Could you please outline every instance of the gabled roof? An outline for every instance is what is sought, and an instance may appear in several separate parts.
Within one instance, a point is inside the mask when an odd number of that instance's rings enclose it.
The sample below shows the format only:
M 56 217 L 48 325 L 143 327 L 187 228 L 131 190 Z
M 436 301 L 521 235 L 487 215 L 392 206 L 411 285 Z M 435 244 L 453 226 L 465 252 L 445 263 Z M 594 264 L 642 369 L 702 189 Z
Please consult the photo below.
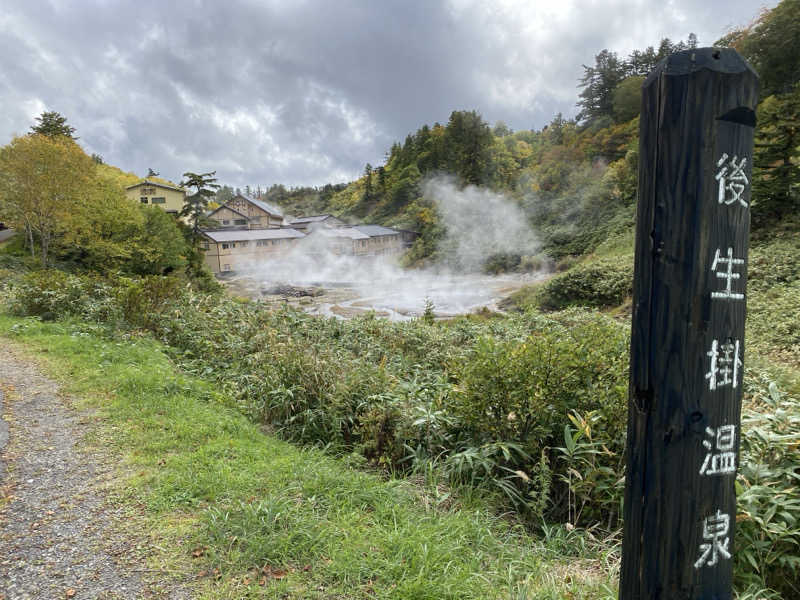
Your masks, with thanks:
M 202 234 L 216 242 L 247 241 L 273 239 L 304 238 L 305 234 L 294 229 L 288 228 L 275 229 L 237 230 L 202 231 Z
M 370 237 L 376 237 L 390 235 L 395 235 L 399 233 L 397 230 L 377 225 L 354 225 L 353 228 L 365 234 Z
M 223 205 L 207 213 L 206 216 L 210 218 L 213 214 L 219 211 L 224 208 L 229 210 L 243 217 L 249 221 L 251 219 L 246 215 L 232 207 L 227 205 Z
M 266 202 L 256 199 L 244 194 L 238 194 L 233 198 L 241 198 L 259 208 L 263 211 L 268 213 L 274 216 L 283 217 L 283 214 L 281 210 L 275 206 Z
M 158 182 L 145 179 L 135 184 L 126 187 L 126 189 L 132 189 L 136 187 L 146 185 L 150 186 L 154 186 L 181 192 L 185 193 L 186 189 Z
M 316 222 L 320 222 L 325 220 L 329 218 L 338 218 L 330 214 L 322 214 L 324 215 L 319 215 L 299 217 L 294 219 L 289 222 L 292 224 L 296 224 Z

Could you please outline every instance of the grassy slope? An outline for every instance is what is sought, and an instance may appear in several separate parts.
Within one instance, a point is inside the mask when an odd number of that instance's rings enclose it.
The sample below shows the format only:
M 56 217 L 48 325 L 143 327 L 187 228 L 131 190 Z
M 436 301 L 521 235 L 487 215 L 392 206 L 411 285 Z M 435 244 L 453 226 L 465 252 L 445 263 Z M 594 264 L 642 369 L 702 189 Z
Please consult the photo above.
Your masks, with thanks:
M 98 444 L 110 444 L 121 459 L 119 497 L 135 517 L 129 524 L 139 532 L 150 531 L 153 567 L 197 582 L 200 598 L 535 598 L 614 598 L 615 554 L 589 542 L 586 535 L 555 528 L 544 540 L 533 539 L 480 504 L 450 506 L 447 494 L 355 471 L 316 450 L 302 450 L 268 436 L 226 404 L 227 400 L 204 381 L 182 375 L 173 367 L 158 344 L 147 339 L 110 340 L 92 326 L 75 322 L 43 323 L 35 319 L 18 319 L 0 315 L 0 336 L 21 342 L 43 360 L 44 369 L 90 406 L 99 409 Z

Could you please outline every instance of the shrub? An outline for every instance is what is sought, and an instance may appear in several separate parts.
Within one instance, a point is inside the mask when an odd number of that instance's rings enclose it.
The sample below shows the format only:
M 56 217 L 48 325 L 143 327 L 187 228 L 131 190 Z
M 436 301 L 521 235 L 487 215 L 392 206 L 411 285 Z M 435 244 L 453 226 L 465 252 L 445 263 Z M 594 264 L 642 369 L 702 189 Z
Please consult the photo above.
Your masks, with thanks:
M 572 312 L 563 316 L 568 326 L 553 322 L 540 321 L 538 328 L 522 341 L 500 341 L 487 337 L 480 339 L 467 359 L 453 366 L 457 386 L 451 398 L 450 412 L 464 424 L 466 436 L 473 445 L 501 442 L 520 448 L 519 457 L 539 457 L 563 441 L 562 434 L 572 411 L 586 412 L 593 411 L 595 430 L 603 432 L 600 442 L 609 448 L 608 459 L 602 466 L 620 470 L 619 457 L 623 451 L 627 387 L 628 336 L 625 328 L 603 317 Z M 532 458 L 514 460 L 504 467 L 522 471 L 521 480 L 531 480 Z M 562 518 L 568 509 L 555 494 L 553 512 Z M 596 505 L 587 510 L 587 516 L 607 507 Z M 611 501 L 616 512 L 617 499 L 612 497 Z M 543 490 L 532 490 L 537 496 Z
M 172 277 L 149 276 L 134 280 L 126 280 L 118 292 L 120 309 L 123 317 L 132 327 L 152 329 L 157 329 L 160 318 L 165 310 L 175 305 L 179 299 L 182 292 L 180 279 Z
M 559 310 L 570 306 L 607 307 L 620 305 L 633 291 L 633 267 L 629 257 L 619 257 L 599 260 L 577 266 L 564 273 L 557 275 L 538 288 L 536 294 L 536 304 L 544 310 Z
M 746 383 L 749 405 L 743 410 L 740 467 L 736 485 L 738 509 L 736 535 L 736 571 L 739 586 L 752 585 L 779 590 L 785 599 L 800 597 L 800 495 L 800 401 L 779 390 L 776 384 L 765 373 L 753 373 Z
M 6 292 L 8 306 L 12 313 L 23 316 L 37 316 L 47 319 L 53 319 L 63 316 L 77 316 L 96 321 L 115 323 L 120 317 L 118 305 L 115 301 L 113 287 L 103 279 L 94 277 L 70 275 L 54 270 L 40 270 L 26 273 L 15 279 Z

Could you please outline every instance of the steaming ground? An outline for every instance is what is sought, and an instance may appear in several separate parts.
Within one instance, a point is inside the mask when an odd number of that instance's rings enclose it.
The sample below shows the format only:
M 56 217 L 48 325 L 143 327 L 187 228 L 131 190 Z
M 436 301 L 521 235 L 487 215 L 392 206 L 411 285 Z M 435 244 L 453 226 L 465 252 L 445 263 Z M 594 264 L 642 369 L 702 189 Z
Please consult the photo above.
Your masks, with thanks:
M 422 315 L 429 300 L 436 316 L 442 318 L 488 309 L 498 311 L 498 303 L 516 289 L 537 279 L 540 274 L 494 276 L 475 274 L 458 274 L 440 270 L 402 270 L 389 259 L 378 257 L 340 257 L 350 268 L 339 274 L 331 272 L 321 273 L 297 271 L 293 273 L 282 272 L 280 262 L 275 260 L 273 272 L 264 269 L 236 276 L 228 281 L 228 285 L 238 293 L 270 303 L 291 303 L 312 314 L 349 318 L 372 311 L 378 316 L 394 320 L 408 320 Z
M 334 254 L 328 245 L 329 239 L 320 235 L 304 238 L 290 254 L 257 264 L 227 283 L 239 293 L 271 302 L 291 302 L 311 313 L 345 318 L 370 311 L 393 320 L 410 319 L 422 315 L 428 302 L 432 303 L 434 312 L 439 317 L 453 316 L 483 309 L 498 310 L 498 302 L 523 285 L 541 278 L 543 274 L 492 276 L 479 274 L 486 257 L 498 254 L 536 255 L 541 245 L 530 226 L 528 217 L 516 202 L 490 190 L 473 186 L 459 187 L 451 177 L 439 176 L 428 180 L 422 186 L 425 197 L 433 201 L 447 234 L 439 247 L 440 267 L 423 270 L 404 270 L 398 266 L 395 256 L 362 257 Z

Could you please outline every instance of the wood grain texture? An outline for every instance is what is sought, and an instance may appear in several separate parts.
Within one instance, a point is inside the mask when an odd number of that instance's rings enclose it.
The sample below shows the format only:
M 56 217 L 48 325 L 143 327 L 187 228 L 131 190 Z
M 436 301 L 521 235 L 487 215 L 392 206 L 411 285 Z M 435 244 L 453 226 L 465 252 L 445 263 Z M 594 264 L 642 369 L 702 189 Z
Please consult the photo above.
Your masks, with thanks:
M 731 551 L 735 518 L 734 475 L 700 475 L 708 450 L 702 443 L 710 439 L 706 428 L 735 425 L 735 451 L 738 455 L 741 396 L 741 367 L 736 388 L 729 384 L 710 390 L 710 353 L 714 339 L 720 344 L 740 341 L 739 358 L 744 359 L 745 300 L 712 298 L 712 292 L 724 290 L 727 280 L 718 277 L 712 266 L 717 248 L 725 258 L 730 247 L 736 259 L 748 257 L 750 185 L 745 186 L 741 202 L 718 203 L 718 162 L 723 154 L 747 159 L 743 172 L 750 181 L 754 117 L 758 91 L 758 76 L 734 50 L 705 48 L 676 53 L 661 63 L 645 81 L 642 96 L 633 320 L 632 329 L 623 554 L 619 597 L 623 600 L 731 599 L 732 560 L 721 558 L 715 565 L 695 568 L 704 540 L 704 519 L 720 511 L 729 515 Z M 732 281 L 732 290 L 745 294 L 747 263 L 733 267 L 740 278 Z

